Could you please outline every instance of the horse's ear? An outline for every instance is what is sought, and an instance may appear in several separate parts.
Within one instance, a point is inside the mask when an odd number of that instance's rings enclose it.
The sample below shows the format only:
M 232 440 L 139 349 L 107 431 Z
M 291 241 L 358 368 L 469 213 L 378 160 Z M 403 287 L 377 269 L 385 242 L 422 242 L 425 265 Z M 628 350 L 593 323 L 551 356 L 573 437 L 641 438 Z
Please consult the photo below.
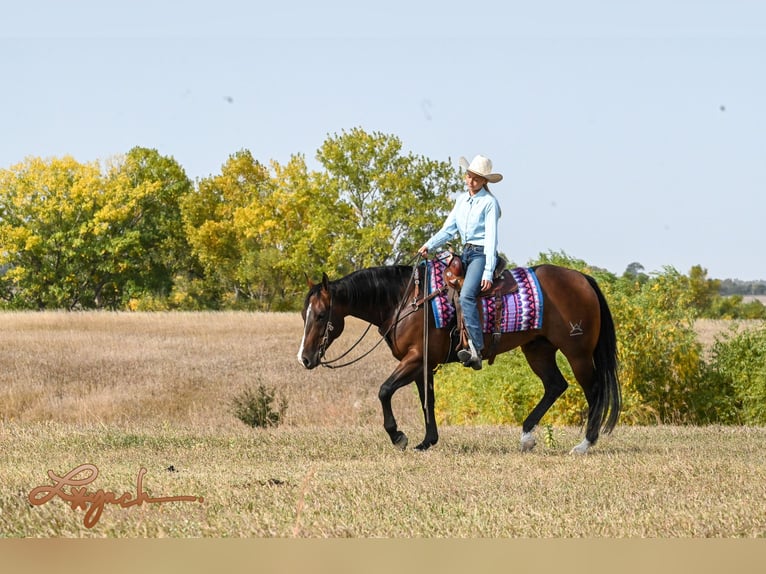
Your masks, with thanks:
M 308 275 L 308 274 L 304 272 L 305 278 L 306 276 L 306 281 L 309 288 L 309 289 L 313 288 L 315 284 L 314 283 Z
M 325 291 L 329 291 L 329 279 L 326 273 L 323 273 L 322 280 L 322 286 Z

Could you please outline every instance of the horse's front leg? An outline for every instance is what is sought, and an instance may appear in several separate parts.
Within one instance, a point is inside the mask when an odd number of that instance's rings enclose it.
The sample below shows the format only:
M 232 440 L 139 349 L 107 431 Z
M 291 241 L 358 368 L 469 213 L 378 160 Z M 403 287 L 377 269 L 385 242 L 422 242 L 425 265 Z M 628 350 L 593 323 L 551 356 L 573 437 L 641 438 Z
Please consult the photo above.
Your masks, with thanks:
M 424 440 L 414 449 L 424 451 L 438 443 L 438 431 L 434 413 L 434 408 L 435 402 L 433 381 L 434 379 L 434 372 L 429 370 L 427 380 L 424 384 L 421 368 L 420 374 L 415 379 L 424 415 L 426 432 Z
M 397 423 L 391 405 L 391 401 L 394 394 L 398 389 L 412 382 L 419 366 L 419 358 L 409 355 L 402 360 L 394 371 L 381 386 L 379 392 L 379 398 L 382 406 L 384 427 L 394 445 L 398 448 L 404 450 L 408 443 L 408 438 L 402 431 L 398 430 Z

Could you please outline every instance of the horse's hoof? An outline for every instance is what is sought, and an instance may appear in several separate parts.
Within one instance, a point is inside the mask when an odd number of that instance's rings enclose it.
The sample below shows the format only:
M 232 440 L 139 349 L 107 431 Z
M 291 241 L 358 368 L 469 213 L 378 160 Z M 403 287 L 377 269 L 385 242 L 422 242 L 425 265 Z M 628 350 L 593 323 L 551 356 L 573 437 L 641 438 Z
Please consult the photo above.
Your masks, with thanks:
M 570 454 L 579 455 L 583 455 L 587 454 L 588 450 L 591 445 L 590 441 L 588 439 L 584 439 L 581 443 L 571 449 Z
M 437 441 L 427 441 L 425 440 L 418 445 L 413 449 L 417 451 L 423 452 L 429 449 L 430 447 L 435 445 Z
M 408 438 L 405 433 L 400 433 L 399 437 L 394 441 L 394 446 L 400 450 L 404 451 L 406 448 L 408 444 Z
M 520 443 L 522 452 L 531 452 L 536 445 L 536 441 L 534 435 L 530 432 L 524 432 L 522 434 Z

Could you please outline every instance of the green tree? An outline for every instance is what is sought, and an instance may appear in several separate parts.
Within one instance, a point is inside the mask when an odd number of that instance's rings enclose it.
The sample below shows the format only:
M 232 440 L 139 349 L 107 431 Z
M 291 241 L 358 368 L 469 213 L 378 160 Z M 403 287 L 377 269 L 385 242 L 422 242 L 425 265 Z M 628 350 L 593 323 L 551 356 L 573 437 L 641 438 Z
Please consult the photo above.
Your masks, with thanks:
M 294 156 L 284 167 L 273 161 L 270 169 L 254 159 L 249 151 L 243 150 L 231 156 L 222 168 L 221 174 L 200 180 L 197 191 L 187 196 L 183 206 L 185 228 L 194 253 L 201 263 L 203 270 L 202 285 L 210 302 L 217 306 L 266 310 L 282 310 L 295 308 L 298 304 L 298 293 L 305 290 L 305 270 L 317 266 L 317 255 L 321 253 L 324 258 L 330 252 L 333 239 L 340 234 L 347 219 L 334 205 L 334 198 L 325 197 L 315 174 L 308 172 L 302 156 Z M 332 228 L 331 212 L 340 219 Z
M 705 315 L 709 315 L 710 310 L 714 300 L 718 295 L 720 288 L 721 280 L 708 279 L 707 274 L 707 269 L 702 268 L 699 264 L 692 267 L 689 273 L 689 285 L 691 292 L 691 304 L 697 311 L 700 316 Z
M 176 279 L 195 273 L 197 265 L 191 254 L 182 223 L 181 202 L 193 190 L 193 185 L 179 164 L 172 158 L 161 156 L 157 150 L 137 147 L 130 150 L 107 174 L 106 185 L 109 190 L 109 200 L 104 209 L 105 213 L 97 216 L 98 220 L 110 213 L 120 214 L 110 222 L 111 231 L 106 251 L 112 260 L 105 272 L 113 276 L 113 281 L 119 288 L 120 297 L 111 306 L 123 305 L 132 299 L 157 298 L 164 300 L 170 295 Z
M 623 278 L 627 280 L 633 280 L 639 283 L 644 283 L 649 280 L 649 276 L 645 272 L 644 266 L 640 263 L 636 262 L 631 262 L 626 268 L 623 274 Z
M 202 283 L 208 302 L 213 305 L 236 306 L 247 306 L 257 295 L 257 280 L 252 274 L 262 250 L 259 242 L 250 240 L 251 236 L 244 227 L 250 219 L 242 214 L 255 202 L 260 202 L 272 192 L 273 184 L 266 167 L 254 159 L 249 151 L 243 150 L 231 155 L 222 168 L 221 174 L 200 180 L 195 191 L 185 196 L 181 205 L 181 211 L 188 242 L 203 271 Z
M 358 127 L 327 139 L 317 152 L 317 158 L 326 171 L 321 186 L 331 189 L 329 196 L 337 196 L 339 205 L 345 212 L 349 210 L 355 228 L 333 246 L 348 260 L 351 269 L 410 261 L 418 247 L 439 228 L 454 203 L 450 196 L 460 191 L 463 185 L 456 171 L 447 162 L 437 162 L 411 154 L 403 155 L 401 141 L 394 136 L 377 133 L 368 133 Z
M 91 303 L 101 285 L 94 283 L 92 269 L 98 262 L 99 251 L 90 239 L 93 232 L 93 221 L 101 206 L 105 192 L 98 164 L 81 164 L 68 156 L 47 161 L 37 158 L 29 158 L 22 163 L 0 172 L 0 264 L 5 270 L 2 279 L 2 292 L 8 306 L 15 308 L 73 308 Z
M 192 187 L 182 170 L 173 160 L 161 157 L 156 151 L 134 147 L 124 158 L 117 158 L 103 174 L 99 163 L 81 164 L 69 156 L 45 161 L 35 157 L 0 173 L 0 210 L 3 216 L 0 225 L 0 263 L 7 270 L 2 279 L 4 294 L 9 306 L 20 308 L 121 308 L 132 295 L 148 293 L 166 294 L 171 287 L 178 264 L 186 260 L 177 200 Z
M 242 246 L 241 276 L 250 284 L 249 296 L 262 309 L 282 310 L 295 308 L 306 285 L 306 276 L 309 270 L 319 269 L 322 262 L 332 261 L 333 245 L 347 234 L 349 217 L 342 206 L 337 205 L 337 196 L 328 195 L 328 189 L 320 184 L 320 175 L 308 171 L 303 156 L 295 155 L 284 167 L 276 162 L 271 163 L 271 183 L 266 191 L 237 212 L 234 223 Z M 342 267 L 341 262 L 334 261 L 335 265 Z
M 457 173 L 448 165 L 401 153 L 401 142 L 393 137 L 356 130 L 327 140 L 316 155 L 325 169 L 317 172 L 308 171 L 303 156 L 295 155 L 285 166 L 272 161 L 269 169 L 256 161 L 248 151 L 242 151 L 230 157 L 219 175 L 201 180 L 196 191 L 186 196 L 182 210 L 185 229 L 194 254 L 203 267 L 202 283 L 209 299 L 221 306 L 240 306 L 262 309 L 293 309 L 300 305 L 307 275 L 316 279 L 323 271 L 336 278 L 362 267 L 412 260 L 418 246 L 439 227 L 453 203 L 449 196 L 462 187 Z
M 319 278 L 324 271 L 336 277 L 351 271 L 346 252 L 338 247 L 345 245 L 354 234 L 353 219 L 350 206 L 339 201 L 336 187 L 325 185 L 326 177 L 324 173 L 308 171 L 303 155 L 294 155 L 284 167 L 276 162 L 272 163 L 274 183 L 274 190 L 267 200 L 251 207 L 247 212 L 249 232 L 271 247 L 273 256 L 271 284 L 274 289 L 276 307 L 280 309 L 293 308 L 301 302 L 305 291 L 307 277 Z

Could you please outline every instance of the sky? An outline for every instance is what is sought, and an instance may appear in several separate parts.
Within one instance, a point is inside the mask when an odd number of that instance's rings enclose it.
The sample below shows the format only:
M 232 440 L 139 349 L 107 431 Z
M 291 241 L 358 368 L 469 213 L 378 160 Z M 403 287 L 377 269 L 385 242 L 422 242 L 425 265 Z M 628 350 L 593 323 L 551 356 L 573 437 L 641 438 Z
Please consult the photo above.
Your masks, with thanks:
M 764 241 L 766 217 L 766 2 L 755 0 L 566 0 L 457 2 L 453 0 L 429 1 L 198 1 L 133 0 L 129 2 L 28 0 L 4 5 L 0 25 L 0 169 L 7 169 L 31 156 L 47 158 L 70 155 L 80 162 L 105 161 L 141 145 L 175 158 L 193 181 L 217 174 L 230 155 L 247 148 L 259 162 L 284 162 L 301 153 L 311 169 L 319 169 L 315 153 L 327 138 L 355 128 L 396 136 L 402 143 L 402 152 L 458 165 L 459 156 L 487 155 L 505 179 L 491 188 L 502 205 L 498 248 L 517 264 L 527 264 L 541 253 L 562 252 L 619 274 L 636 262 L 649 273 L 672 267 L 683 273 L 700 264 L 715 279 L 766 280 Z

